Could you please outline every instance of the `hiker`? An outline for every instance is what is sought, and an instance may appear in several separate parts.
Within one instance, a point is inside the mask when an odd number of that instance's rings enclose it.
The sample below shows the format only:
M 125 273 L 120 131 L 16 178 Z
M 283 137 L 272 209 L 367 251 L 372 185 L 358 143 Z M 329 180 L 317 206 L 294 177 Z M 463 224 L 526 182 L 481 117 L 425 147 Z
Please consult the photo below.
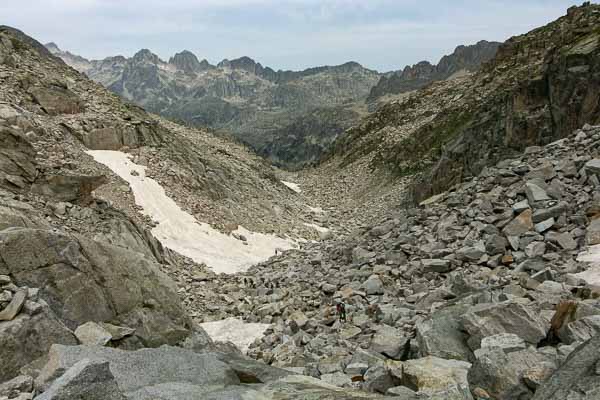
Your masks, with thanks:
M 340 321 L 346 322 L 346 314 L 345 305 L 343 302 L 339 302 L 336 306 L 336 310 Z

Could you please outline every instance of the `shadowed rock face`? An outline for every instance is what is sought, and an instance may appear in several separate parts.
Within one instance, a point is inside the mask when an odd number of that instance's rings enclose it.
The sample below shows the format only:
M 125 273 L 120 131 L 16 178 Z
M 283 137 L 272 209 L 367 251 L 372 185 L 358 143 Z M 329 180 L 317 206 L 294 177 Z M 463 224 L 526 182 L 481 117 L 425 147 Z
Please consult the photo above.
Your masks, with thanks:
M 42 179 L 38 180 L 32 188 L 33 191 L 52 198 L 57 201 L 70 202 L 78 202 L 82 204 L 87 204 L 92 200 L 91 193 L 96 189 L 107 182 L 106 176 L 54 175 L 48 176 Z
M 10 190 L 17 190 L 26 188 L 30 186 L 37 176 L 37 172 L 35 160 L 35 150 L 21 132 L 9 127 L 0 126 L 0 163 L 0 186 L 5 187 Z
M 600 65 L 600 35 L 597 29 L 600 18 L 600 9 L 597 5 L 589 4 L 570 9 L 567 15 L 554 22 L 525 34 L 511 38 L 499 47 L 496 56 L 473 74 L 433 83 L 399 100 L 385 105 L 336 140 L 329 158 L 340 161 L 343 167 L 359 160 L 369 164 L 371 169 L 394 179 L 417 175 L 419 179 L 412 189 L 414 200 L 418 202 L 449 188 L 464 178 L 477 175 L 485 167 L 523 151 L 527 146 L 544 145 L 564 137 L 588 123 L 593 125 L 600 122 L 600 83 L 598 72 Z
M 571 398 L 580 398 L 585 400 L 595 398 L 600 392 L 600 380 L 598 363 L 600 362 L 600 355 L 598 351 L 600 347 L 600 335 L 597 335 L 576 348 L 569 356 L 565 363 L 548 379 L 542 384 L 533 397 L 533 400 L 555 400 Z

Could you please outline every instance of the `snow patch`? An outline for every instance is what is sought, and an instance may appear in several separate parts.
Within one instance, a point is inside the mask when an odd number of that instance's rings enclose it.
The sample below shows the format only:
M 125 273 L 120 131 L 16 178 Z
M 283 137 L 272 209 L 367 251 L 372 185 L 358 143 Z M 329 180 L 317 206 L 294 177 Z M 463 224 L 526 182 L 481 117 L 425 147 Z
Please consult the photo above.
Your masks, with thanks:
M 313 213 L 317 214 L 321 214 L 325 212 L 324 211 L 321 207 L 315 207 L 307 206 L 308 210 Z
M 321 233 L 325 233 L 330 232 L 330 229 L 323 227 L 313 223 L 304 223 L 305 226 L 310 227 Z
M 588 247 L 586 251 L 579 254 L 577 258 L 577 261 L 581 262 L 600 263 L 600 245 L 596 245 Z
M 246 323 L 236 318 L 228 318 L 223 320 L 211 322 L 201 323 L 200 325 L 214 341 L 231 342 L 244 353 L 246 353 L 250 345 L 257 339 L 262 337 L 266 329 L 270 326 L 269 324 L 253 323 Z
M 281 181 L 283 184 L 292 190 L 297 193 L 301 193 L 301 190 L 299 185 L 295 183 L 285 181 Z
M 243 272 L 253 265 L 266 260 L 275 254 L 275 250 L 285 250 L 297 247 L 293 241 L 274 236 L 251 232 L 240 226 L 234 233 L 245 236 L 248 242 L 240 241 L 232 236 L 224 234 L 205 223 L 199 222 L 191 215 L 182 210 L 165 192 L 161 185 L 153 179 L 147 178 L 145 173 L 146 167 L 135 164 L 129 159 L 129 155 L 120 151 L 97 150 L 87 152 L 98 162 L 104 164 L 123 179 L 129 183 L 135 197 L 135 202 L 143 208 L 143 213 L 159 223 L 151 232 L 164 246 L 192 259 L 199 263 L 204 263 L 217 273 L 230 273 Z
M 587 262 L 592 264 L 589 268 L 582 272 L 574 274 L 574 276 L 585 281 L 591 285 L 596 285 L 600 286 L 600 245 L 589 246 L 586 252 L 580 253 L 577 258 L 577 261 L 583 262 Z
M 579 273 L 573 274 L 576 278 L 584 280 L 587 284 L 596 286 L 600 286 L 600 265 L 595 265 L 584 271 Z

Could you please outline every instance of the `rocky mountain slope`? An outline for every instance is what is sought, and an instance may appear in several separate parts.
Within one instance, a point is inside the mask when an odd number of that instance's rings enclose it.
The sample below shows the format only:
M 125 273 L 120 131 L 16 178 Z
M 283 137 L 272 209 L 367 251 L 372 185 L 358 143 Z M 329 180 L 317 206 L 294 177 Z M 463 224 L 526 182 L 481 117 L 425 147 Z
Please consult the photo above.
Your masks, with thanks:
M 0 360 L 0 398 L 39 399 L 96 398 L 101 399 L 260 398 L 303 398 L 305 392 L 321 393 L 324 398 L 366 398 L 306 377 L 286 377 L 292 374 L 246 358 L 232 346 L 215 344 L 195 322 L 179 295 L 183 289 L 172 278 L 191 273 L 195 278 L 212 271 L 161 245 L 151 230 L 157 224 L 142 213 L 127 182 L 88 155 L 89 151 L 121 152 L 145 168 L 146 177 L 162 182 L 173 201 L 201 221 L 213 221 L 225 233 L 242 224 L 259 231 L 293 235 L 292 230 L 317 233 L 300 222 L 307 206 L 298 200 L 298 195 L 278 180 L 274 170 L 244 148 L 204 132 L 174 125 L 129 104 L 64 64 L 34 40 L 9 27 L 0 27 Z
M 335 137 L 353 124 L 365 113 L 364 100 L 379 78 L 378 73 L 351 62 L 342 65 L 311 68 L 303 71 L 275 71 L 247 57 L 231 60 L 224 60 L 214 67 L 205 60 L 199 61 L 193 53 L 186 51 L 176 54 L 166 62 L 148 50 L 142 50 L 129 59 L 118 57 L 90 61 L 61 50 L 52 42 L 46 47 L 70 65 L 112 91 L 152 112 L 194 126 L 209 127 L 225 135 L 230 134 L 276 164 L 295 169 L 317 160 Z
M 0 27 L 0 393 L 0 399 L 270 399 L 317 399 L 596 400 L 600 391 L 600 125 L 583 124 L 598 117 L 597 63 L 599 6 L 585 4 L 554 23 L 507 42 L 489 66 L 474 74 L 432 84 L 377 112 L 339 141 L 327 163 L 297 175 L 299 186 L 279 179 L 294 177 L 272 168 L 241 146 L 159 118 L 125 102 L 66 65 L 37 42 L 12 28 Z M 253 244 L 233 231 L 238 223 L 260 232 L 300 238 L 315 236 L 315 224 L 344 222 L 343 233 L 320 242 L 306 241 L 239 274 L 219 274 L 163 245 L 164 239 L 142 204 L 140 194 L 169 199 L 168 213 L 182 212 L 198 226 L 207 221 L 245 247 Z M 199 323 L 238 317 L 232 341 L 255 333 L 242 321 L 271 325 L 244 356 L 234 343 L 214 342 Z M 405 191 L 415 172 L 423 177 L 438 167 L 444 172 Z M 336 315 L 336 303 L 344 303 L 347 319 Z M 139 192 L 147 180 L 158 190 L 148 193 Z M 202 246 L 213 231 L 195 236 Z M 417 205 L 404 199 L 429 197 Z M 268 69 L 254 67 L 257 73 L 270 77 Z M 182 69 L 195 64 L 183 56 Z M 469 171 L 452 169 L 464 161 Z
M 256 341 L 249 353 L 275 366 L 289 368 L 343 387 L 360 386 L 364 389 L 406 399 L 596 399 L 600 394 L 600 356 L 597 350 L 600 328 L 600 126 L 587 126 L 567 137 L 543 147 L 529 146 L 521 156 L 499 162 L 475 177 L 413 208 L 389 210 L 385 219 L 367 224 L 343 240 L 307 246 L 259 265 L 242 275 L 218 278 L 187 293 L 193 299 L 208 299 L 217 317 L 238 316 L 251 321 L 275 324 L 263 339 Z M 346 304 L 347 322 L 339 322 L 334 305 L 340 301 Z
M 130 191 L 122 187 L 124 182 L 84 154 L 88 150 L 127 150 L 134 161 L 148 169 L 147 175 L 155 179 L 165 187 L 168 193 L 185 211 L 223 231 L 230 231 L 240 224 L 253 231 L 283 235 L 297 233 L 306 212 L 297 195 L 279 181 L 276 170 L 242 146 L 216 137 L 204 130 L 185 128 L 150 114 L 135 106 L 123 103 L 119 97 L 111 94 L 98 84 L 94 84 L 52 57 L 43 58 L 33 65 L 19 64 L 8 53 L 5 65 L 18 70 L 5 72 L 2 102 L 33 110 L 32 119 L 54 133 L 42 136 L 42 143 L 36 150 L 40 152 L 40 163 L 48 170 L 55 173 L 72 172 L 87 168 L 84 172 L 105 175 L 111 184 L 100 189 L 100 195 L 126 209 L 133 203 Z
M 407 66 L 402 70 L 392 72 L 384 75 L 377 84 L 371 90 L 367 99 L 368 102 L 372 102 L 384 96 L 404 93 L 422 88 L 435 81 L 444 80 L 458 75 L 476 71 L 485 63 L 494 57 L 501 43 L 496 42 L 481 41 L 473 45 L 466 46 L 462 45 L 457 47 L 452 54 L 443 56 L 437 65 L 433 65 L 427 61 L 423 61 L 411 66 Z
M 398 100 L 385 105 L 336 140 L 332 150 L 317 172 L 306 175 L 304 184 L 334 202 L 339 193 L 348 193 L 344 198 L 353 199 L 346 209 L 359 208 L 358 215 L 372 203 L 380 204 L 384 211 L 387 204 L 401 204 L 402 197 L 396 194 L 410 182 L 413 200 L 419 201 L 449 188 L 464 178 L 478 174 L 484 167 L 523 151 L 526 146 L 546 144 L 563 137 L 584 124 L 600 122 L 598 59 L 600 52 L 600 37 L 596 28 L 600 19 L 600 6 L 591 4 L 569 9 L 567 15 L 545 26 L 512 38 L 500 46 L 497 55 L 479 71 L 473 74 L 433 83 Z

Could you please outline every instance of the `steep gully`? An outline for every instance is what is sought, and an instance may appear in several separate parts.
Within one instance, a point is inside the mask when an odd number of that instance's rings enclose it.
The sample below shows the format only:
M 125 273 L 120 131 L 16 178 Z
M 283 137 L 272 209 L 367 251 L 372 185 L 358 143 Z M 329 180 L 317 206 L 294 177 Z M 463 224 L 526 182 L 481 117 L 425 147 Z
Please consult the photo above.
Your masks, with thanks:
M 118 151 L 100 150 L 87 151 L 96 161 L 105 165 L 130 185 L 135 197 L 136 204 L 143 208 L 143 213 L 158 223 L 152 233 L 164 246 L 190 258 L 199 263 L 205 264 L 217 273 L 233 274 L 246 271 L 252 265 L 266 260 L 277 252 L 299 247 L 298 243 L 290 239 L 283 239 L 276 236 L 252 232 L 240 226 L 232 235 L 227 235 L 200 221 L 184 211 L 166 194 L 164 188 L 153 179 L 146 176 L 146 167 L 135 164 L 129 158 L 128 154 Z M 261 336 L 270 325 L 257 323 L 245 323 L 233 317 L 224 320 L 205 323 L 201 325 L 214 340 L 231 342 L 245 352 L 253 341 Z M 295 192 L 300 194 L 301 188 L 293 182 L 281 182 Z M 317 225 L 310 225 L 321 232 L 327 230 Z

